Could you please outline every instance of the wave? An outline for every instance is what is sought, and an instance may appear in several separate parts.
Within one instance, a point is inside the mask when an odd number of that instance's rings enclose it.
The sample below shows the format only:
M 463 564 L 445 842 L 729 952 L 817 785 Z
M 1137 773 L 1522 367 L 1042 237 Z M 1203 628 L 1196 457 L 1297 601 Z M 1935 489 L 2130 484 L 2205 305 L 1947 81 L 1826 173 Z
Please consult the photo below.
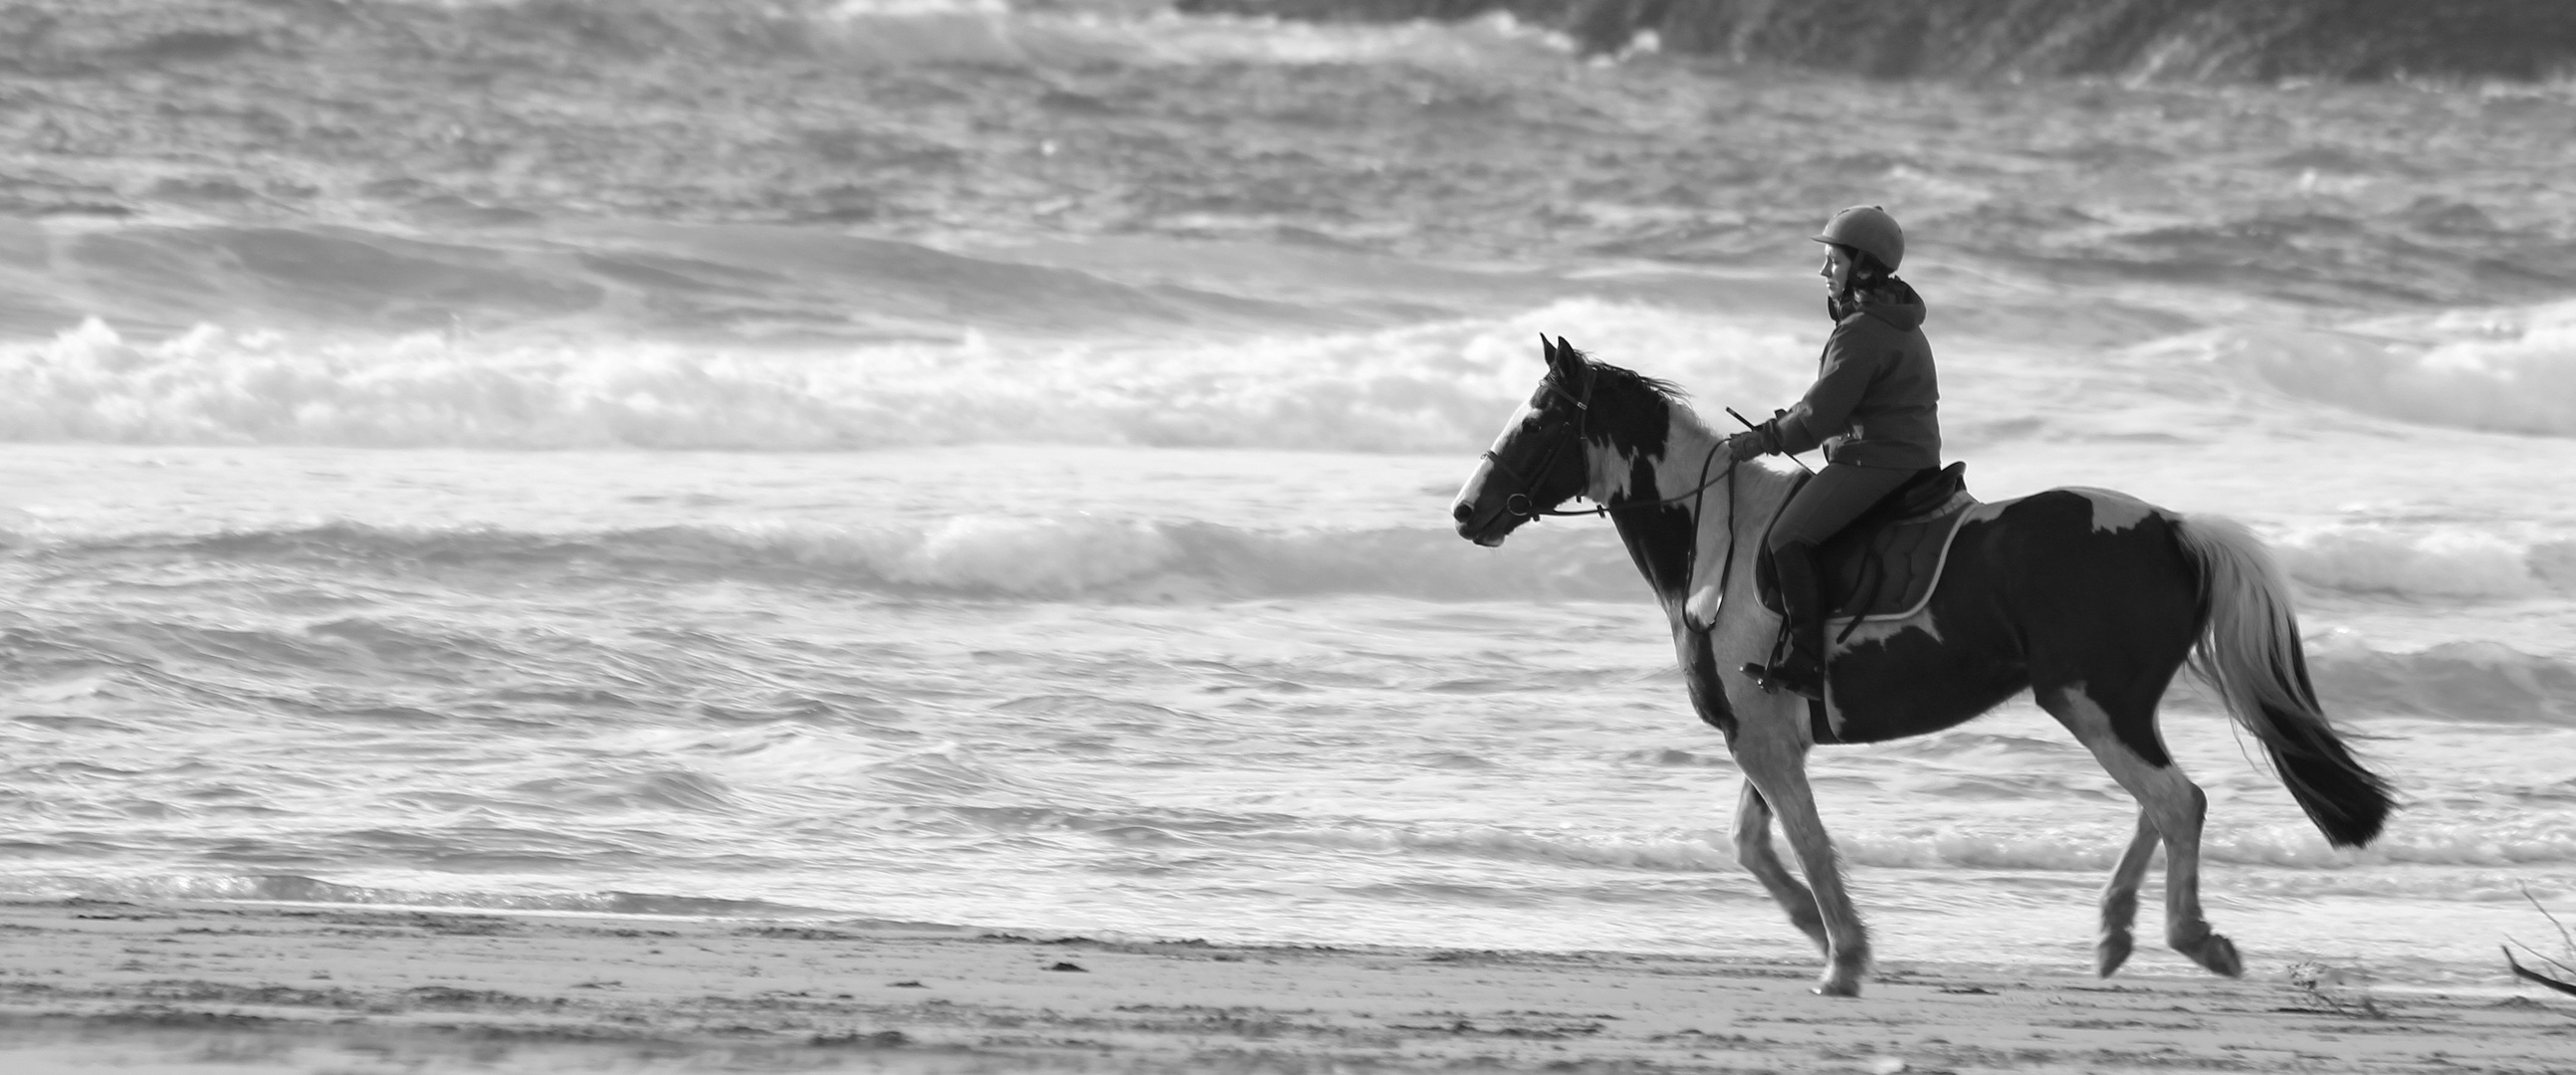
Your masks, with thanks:
M 205 326 L 161 341 L 133 340 L 96 318 L 41 342 L 0 343 L 0 441 L 83 441 L 142 444 L 533 448 L 616 447 L 777 451 L 836 450 L 992 442 L 1274 448 L 1371 452 L 1457 452 L 1485 444 L 1542 372 L 1530 341 L 1540 330 L 1572 335 L 1611 354 L 1659 356 L 1681 377 L 1766 398 L 1792 398 L 1799 369 L 1777 359 L 1796 344 L 1721 317 L 1691 316 L 1625 302 L 1575 298 L 1501 316 L 1450 319 L 1383 329 L 1239 334 L 1223 340 L 1174 335 L 1093 339 L 1026 338 L 951 329 L 945 338 L 782 349 L 613 337 L 561 341 L 435 333 L 359 338 Z
M 1722 833 L 1692 833 L 1645 837 L 1598 837 L 1475 826 L 1441 830 L 1390 829 L 1368 826 L 1282 832 L 1253 838 L 1389 855 L 1449 856 L 1538 865 L 1568 865 L 1659 872 L 1733 871 L 1737 866 L 1730 839 Z M 2395 830 L 2366 850 L 2335 849 L 2303 822 L 2235 829 L 2213 835 L 2203 846 L 2207 861 L 2300 870 L 2333 870 L 2392 865 L 2526 866 L 2576 863 L 2576 833 L 2536 820 L 2527 825 L 2451 825 Z M 2126 842 L 2126 828 L 2108 824 L 2094 831 L 2035 825 L 2000 832 L 1958 824 L 1938 833 L 1859 829 L 1835 834 L 1845 856 L 1857 864 L 1884 868 L 2103 872 L 2114 865 Z
M 2531 654 L 2494 642 L 2451 642 L 2412 652 L 2381 652 L 2327 637 L 2310 640 L 2310 670 L 2322 699 L 2336 712 L 2422 716 L 2483 723 L 2576 728 L 2576 663 L 2565 658 Z
M 1586 837 L 1563 833 L 1535 833 L 1495 827 L 1475 826 L 1436 830 L 1394 829 L 1371 826 L 1342 827 L 1286 831 L 1268 835 L 1269 840 L 1336 850 L 1424 856 L 1456 856 L 1498 861 L 1605 867 L 1640 870 L 1701 872 L 1733 868 L 1735 861 L 1730 842 L 1721 834 L 1678 835 L 1660 838 Z
M 2256 299 L 2301 305 L 2534 301 L 2565 295 L 2576 275 L 2552 127 L 2570 87 L 2187 89 L 2126 85 L 1890 88 L 1868 80 L 1650 63 L 1591 66 L 1524 20 L 1324 26 L 1229 16 L 1177 16 L 1155 0 L 778 0 L 549 0 L 285 5 L 244 0 L 28 0 L 24 22 L 0 22 L 0 87 L 24 107 L 26 134 L 0 155 L 0 335 L 50 335 L 92 314 L 138 338 L 192 327 L 493 332 L 518 326 L 739 340 L 954 339 L 964 331 L 1190 331 L 1408 323 L 1481 307 L 1421 282 L 1430 264 L 1781 267 L 1820 211 L 1812 178 L 1894 205 L 1937 255 L 1936 305 L 1975 286 L 2050 323 L 2034 336 L 2063 347 L 2075 332 L 2121 345 Z M 1136 278 L 1048 269 L 968 245 L 1108 246 L 1147 237 L 1210 252 L 1229 243 L 1286 261 L 1370 251 L 1408 264 L 1320 268 L 1288 287 L 1176 255 Z M 599 221 L 691 222 L 711 234 L 604 227 Z M 2066 318 L 2066 288 L 2116 317 Z M 2422 162 L 2428 131 L 2444 138 L 2439 174 Z
M 2368 0 L 2294 0 L 2258 6 L 2203 0 L 2144 5 L 2118 0 L 2032 0 L 2006 5 L 1889 4 L 1858 0 L 1789 5 L 1710 2 L 1663 5 L 1598 4 L 1582 0 L 1116 0 L 779 0 L 751 6 L 727 0 L 368 0 L 321 9 L 213 0 L 87 0 L 41 6 L 44 18 L 8 38 L 0 58 L 44 74 L 306 55 L 405 41 L 411 50 L 496 68 L 578 70 L 680 56 L 737 63 L 822 58 L 889 63 L 1021 63 L 1040 53 L 1063 60 L 1173 58 L 1176 54 L 1123 36 L 1082 32 L 1107 20 L 1149 20 L 1170 11 L 1320 22 L 1411 23 L 1434 20 L 1545 28 L 1597 53 L 1643 49 L 1789 63 L 1889 77 L 1925 75 L 2125 75 L 2184 79 L 2379 78 L 2434 75 L 2530 79 L 2552 75 L 2576 61 L 2576 14 L 2549 0 L 2460 0 L 2432 20 L 2405 4 Z M 1417 57 L 1438 54 L 1442 40 L 1324 44 L 1288 25 L 1272 31 L 1269 44 L 1233 34 L 1215 59 L 1362 60 L 1396 46 Z
M 1477 57 L 1446 32 L 1359 35 L 1276 25 L 1266 34 L 1196 34 L 1169 18 L 1173 8 L 1161 0 L 773 0 L 750 6 L 734 0 L 356 0 L 326 12 L 235 0 L 77 0 L 33 7 L 46 16 L 28 31 L 0 41 L 0 57 L 42 74 L 88 73 L 132 67 L 370 51 L 398 43 L 393 52 L 488 68 L 581 69 L 675 59 L 745 63 L 817 60 L 890 66 L 1070 64 L 1103 60 L 1152 63 L 1365 61 L 1399 55 L 1417 59 Z M 1570 46 L 1562 36 L 1516 31 L 1508 19 L 1489 28 L 1491 35 L 1562 51 Z M 1157 22 L 1169 33 L 1151 42 L 1119 28 Z
M 1517 536 L 1510 556 L 1471 548 L 1445 528 L 1265 532 L 1198 522 L 1159 522 L 1090 516 L 1018 517 L 980 515 L 862 527 L 744 523 L 553 533 L 474 527 L 382 527 L 353 523 L 195 535 L 137 535 L 88 539 L 16 537 L 17 553 L 80 558 L 162 558 L 295 564 L 349 572 L 537 574 L 569 584 L 644 578 L 681 583 L 719 579 L 792 580 L 897 594 L 1007 599 L 1214 600 L 1362 592 L 1431 600 L 1646 599 L 1624 550 L 1607 529 L 1547 531 Z
M 288 323 L 281 313 L 394 329 L 614 314 L 696 330 L 848 336 L 846 311 L 892 297 L 943 324 L 992 316 L 1027 324 L 1072 317 L 1265 319 L 1263 296 L 1195 296 L 1186 281 L 1120 290 L 1066 275 L 1040 296 L 1008 266 L 956 266 L 928 252 L 843 279 L 846 261 L 888 258 L 829 238 L 854 227 L 891 235 L 1060 237 L 1153 231 L 1275 238 L 1314 248 L 1404 229 L 1348 211 L 1346 184 L 1297 178 L 1319 161 L 1298 149 L 1237 159 L 1189 132 L 1194 114 L 1231 91 L 1235 64 L 1476 65 L 1547 44 L 1449 30 L 1284 32 L 1223 20 L 1177 20 L 1158 3 L 1078 0 L 1024 12 L 984 0 L 476 0 L 456 3 L 374 0 L 301 7 L 248 0 L 31 0 L 0 15 L 0 89 L 25 106 L 29 134 L 0 155 L 0 331 L 52 332 L 88 313 L 174 332 L 198 321 Z M 648 251 L 585 265 L 559 232 L 498 252 L 461 237 L 599 219 L 751 223 L 809 234 L 803 255 L 783 236 L 730 258 Z M 418 231 L 413 238 L 328 233 L 314 224 L 379 225 L 391 219 Z M 169 77 L 200 81 L 204 92 L 170 97 Z
M 2576 437 L 2576 303 L 2559 303 L 2525 309 L 2459 310 L 2410 321 L 2364 323 L 2351 332 L 2239 331 L 2217 335 L 2211 344 L 2215 362 L 2248 371 L 2286 394 L 2389 418 L 2462 429 Z
M 2537 822 L 2525 825 L 2453 825 L 2394 829 L 2365 850 L 2334 848 L 2303 822 L 2235 829 L 2211 833 L 2202 844 L 2204 861 L 2297 870 L 2336 870 L 2389 865 L 2479 866 L 2537 866 L 2576 863 L 2576 835 L 2553 823 Z M 1985 869 L 2094 871 L 2111 869 L 2124 846 L 2126 831 L 2112 828 L 2088 832 L 2051 831 L 1999 833 L 1956 827 L 1938 834 L 1860 833 L 1836 836 L 1850 860 L 1869 866 L 1923 869 Z
M 783 344 L 910 339 L 954 341 L 966 330 L 1017 333 L 1076 332 L 1170 333 L 1244 328 L 1341 327 L 1417 319 L 1437 307 L 1374 308 L 1365 299 L 1330 293 L 1303 304 L 1154 280 L 1123 284 L 1085 271 L 942 251 L 916 243 L 773 226 L 599 225 L 441 231 L 433 240 L 402 226 L 352 227 L 302 221 L 291 225 L 149 224 L 70 230 L 0 224 L 0 242 L 21 245 L 43 275 L 0 279 L 0 329 L 38 335 L 86 319 L 149 337 L 178 335 L 203 324 L 253 330 L 476 336 L 522 329 L 581 335 L 605 331 L 667 339 Z
M 1607 528 L 1537 529 L 1520 535 L 1504 550 L 1473 549 L 1437 526 L 1269 531 L 1214 524 L 1073 514 L 1027 517 L 980 515 L 856 526 L 751 522 L 538 533 L 479 526 L 393 527 L 353 523 L 209 533 L 68 537 L 23 531 L 0 540 L 9 555 L 65 564 L 138 561 L 282 565 L 331 577 L 430 577 L 442 585 L 534 580 L 565 592 L 642 585 L 656 590 L 713 582 L 1000 602 L 1200 603 L 1337 595 L 1512 603 L 1564 600 L 1640 603 L 1650 600 L 1623 548 Z M 2337 713 L 2576 728 L 2576 661 L 2564 654 L 2534 654 L 2492 641 L 2452 642 L 2415 650 L 2376 649 L 2344 630 L 2309 637 L 2310 667 L 2321 695 Z M 176 625 L 140 628 L 143 643 L 160 652 L 273 662 L 285 667 L 337 666 L 368 654 L 483 656 L 480 637 L 425 636 L 361 617 L 278 631 Z M 48 664 L 123 663 L 118 645 L 47 629 L 18 640 L 22 648 L 62 654 Z M 2488 585 L 2482 571 L 2510 568 L 2473 559 L 2425 572 L 2445 592 Z M 2346 560 L 2291 542 L 2283 558 L 2303 578 Z
M 795 572 L 843 584 L 918 593 L 1050 597 L 1143 595 L 1187 591 L 1214 598 L 1364 592 L 1438 600 L 1538 598 L 1636 599 L 1642 596 L 1626 553 L 1609 527 L 1526 529 L 1504 550 L 1469 549 L 1443 526 L 1270 532 L 1202 522 L 1118 518 L 1078 513 L 1056 516 L 966 515 L 923 521 L 854 526 L 749 521 L 589 531 L 525 531 L 477 525 L 381 526 L 357 522 L 198 534 L 65 535 L 29 518 L 18 532 L 0 531 L 0 547 L 31 554 L 121 557 L 134 555 L 280 561 L 393 570 L 422 563 L 500 570 L 650 572 L 657 577 L 704 578 Z M 2296 580 L 2325 589 L 2446 601 L 2528 599 L 2549 592 L 2576 593 L 2576 540 L 2519 544 L 2486 534 L 2446 531 L 2418 535 L 2379 527 L 2352 527 L 2294 535 L 2274 541 L 2274 552 Z
M 2260 4 L 2205 0 L 2143 4 L 2114 0 L 2035 0 L 2006 4 L 1887 3 L 1883 0 L 1828 0 L 1792 5 L 1705 0 L 1697 3 L 1637 4 L 1560 0 L 1177 0 L 1180 10 L 1360 21 L 1473 18 L 1497 12 L 1565 30 L 1597 53 L 1648 49 L 1846 70 L 1875 76 L 2112 75 L 2198 79 L 2385 78 L 2407 74 L 2531 79 L 2576 66 L 2576 13 L 2553 0 L 2468 0 L 2444 5 L 2438 19 L 2401 0 L 2289 0 Z
M 2351 593 L 2384 594 L 2419 599 L 2515 600 L 2557 593 L 2576 595 L 2576 539 L 2554 538 L 2518 540 L 2490 531 L 2452 528 L 2418 529 L 2365 525 L 2318 529 L 2286 535 L 2271 544 L 2277 558 L 2296 580 L 2313 586 Z
M 780 918 L 809 917 L 826 913 L 823 909 L 758 900 L 617 891 L 569 892 L 520 892 L 485 890 L 438 890 L 355 885 L 290 874 L 252 874 L 119 878 L 67 875 L 19 875 L 0 878 L 0 893 L 12 898 L 87 901 L 137 901 L 192 900 L 362 905 L 371 907 L 590 913 L 594 914 L 734 918 Z M 937 923 L 839 918 L 846 924 L 865 927 L 940 930 L 960 928 Z M 452 923 L 459 932 L 473 929 L 471 923 Z
M 2242 187 L 2221 195 L 2218 183 L 2202 187 L 2197 210 L 2181 215 L 2098 204 L 2098 195 L 2079 189 L 2035 188 L 1930 224 L 1999 264 L 2054 283 L 2110 281 L 2278 299 L 2303 308 L 2323 305 L 2366 310 L 2546 301 L 2564 298 L 2576 276 L 2576 246 L 2516 224 L 2523 212 L 2487 198 L 2420 194 L 2410 201 L 2387 197 L 2386 191 L 2412 187 L 2423 173 L 2403 152 L 2365 138 L 2342 138 L 2337 146 L 2281 152 L 2275 147 L 2240 142 Z M 2124 142 L 2065 150 L 2067 163 L 2089 169 L 2151 162 L 2162 168 L 2181 154 Z M 2554 97 L 2563 85 L 2532 91 Z M 1911 179 L 1900 165 L 1889 179 Z M 2289 90 L 2273 98 L 2288 105 Z M 2230 194 L 2257 194 L 2244 202 Z

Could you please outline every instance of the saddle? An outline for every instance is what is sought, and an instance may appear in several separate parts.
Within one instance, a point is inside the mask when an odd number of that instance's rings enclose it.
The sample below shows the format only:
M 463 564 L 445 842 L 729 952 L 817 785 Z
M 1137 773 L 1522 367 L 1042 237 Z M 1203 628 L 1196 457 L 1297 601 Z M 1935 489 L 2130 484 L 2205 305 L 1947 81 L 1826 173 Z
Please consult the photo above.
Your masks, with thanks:
M 1901 617 L 1917 611 L 1928 599 L 1940 575 L 1951 539 L 1970 508 L 1979 503 L 1965 490 L 1963 461 L 1938 470 L 1926 469 L 1903 483 L 1818 549 L 1817 566 L 1828 620 L 1845 619 L 1844 635 L 1862 619 Z M 1761 604 L 1774 614 L 1783 612 L 1775 565 L 1766 545 L 1755 568 L 1756 591 Z

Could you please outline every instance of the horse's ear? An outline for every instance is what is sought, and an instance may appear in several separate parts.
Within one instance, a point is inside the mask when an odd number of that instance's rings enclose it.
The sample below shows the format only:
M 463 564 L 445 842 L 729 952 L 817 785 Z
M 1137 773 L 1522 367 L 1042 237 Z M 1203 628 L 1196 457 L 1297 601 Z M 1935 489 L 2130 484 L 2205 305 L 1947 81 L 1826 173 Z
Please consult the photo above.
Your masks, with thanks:
M 1560 335 L 1552 343 L 1546 334 L 1542 332 L 1541 337 L 1544 356 L 1552 371 L 1569 367 L 1576 361 L 1577 354 Z

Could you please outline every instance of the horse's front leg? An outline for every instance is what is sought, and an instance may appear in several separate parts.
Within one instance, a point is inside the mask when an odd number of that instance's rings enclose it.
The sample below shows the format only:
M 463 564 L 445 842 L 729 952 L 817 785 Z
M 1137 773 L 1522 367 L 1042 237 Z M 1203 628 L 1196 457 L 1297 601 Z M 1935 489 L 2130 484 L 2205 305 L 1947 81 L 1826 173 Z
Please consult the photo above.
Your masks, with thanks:
M 1856 996 L 1872 962 L 1867 933 L 1845 888 L 1835 850 L 1821 821 L 1804 768 L 1808 745 L 1788 731 L 1758 729 L 1749 725 L 1731 746 L 1748 783 L 1774 811 L 1811 890 L 1816 915 L 1821 919 L 1827 963 L 1814 991 L 1825 996 Z M 1797 921 L 1799 907 L 1773 890 Z
M 1755 784 L 1749 779 L 1741 786 L 1733 838 L 1739 864 L 1753 874 L 1775 901 L 1785 910 L 1791 922 L 1829 955 L 1832 949 L 1813 893 L 1794 876 L 1778 856 L 1771 840 L 1772 813 Z
M 1796 926 L 1828 954 L 1832 950 L 1814 897 L 1778 856 L 1771 839 L 1772 813 L 1755 784 L 1748 778 L 1741 787 L 1732 838 L 1739 863 L 1758 880 Z M 1732 741 L 1738 727 L 1734 712 L 1726 696 L 1708 634 L 1691 631 L 1677 621 L 1676 640 L 1684 673 L 1695 706 L 1704 720 L 1723 731 Z

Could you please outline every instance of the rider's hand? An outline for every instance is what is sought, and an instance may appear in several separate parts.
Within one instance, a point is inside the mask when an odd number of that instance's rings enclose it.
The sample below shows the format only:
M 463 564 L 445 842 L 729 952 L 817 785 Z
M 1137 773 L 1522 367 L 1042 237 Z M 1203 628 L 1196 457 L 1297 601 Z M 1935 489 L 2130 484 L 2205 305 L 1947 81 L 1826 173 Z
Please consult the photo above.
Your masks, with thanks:
M 1769 453 L 1768 440 L 1757 431 L 1749 431 L 1733 434 L 1726 442 L 1727 453 L 1731 461 L 1743 461 Z

